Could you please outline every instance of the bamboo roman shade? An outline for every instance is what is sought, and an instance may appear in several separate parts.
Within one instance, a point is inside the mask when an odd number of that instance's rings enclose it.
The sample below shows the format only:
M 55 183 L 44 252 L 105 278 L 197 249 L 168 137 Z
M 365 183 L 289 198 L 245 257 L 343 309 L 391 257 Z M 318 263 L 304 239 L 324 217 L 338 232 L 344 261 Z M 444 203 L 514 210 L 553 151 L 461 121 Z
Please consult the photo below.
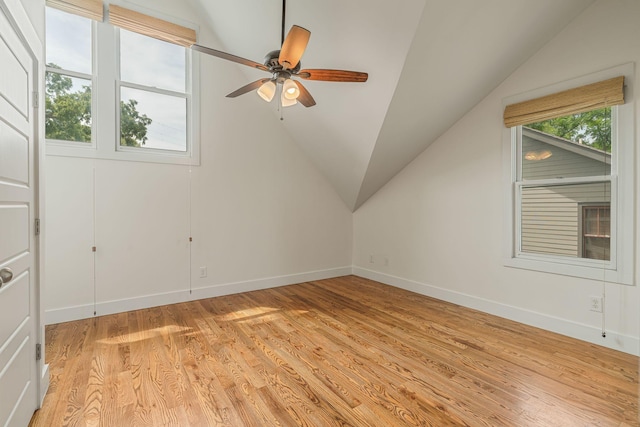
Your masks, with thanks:
M 103 4 L 101 0 L 47 0 L 46 5 L 70 13 L 99 21 L 103 21 Z
M 558 117 L 585 112 L 600 108 L 624 104 L 624 76 L 620 76 L 611 79 L 587 85 L 519 103 L 508 105 L 504 112 L 504 123 L 506 127 L 511 127 L 538 122 Z
M 189 47 L 196 42 L 196 34 L 194 30 L 166 21 L 115 5 L 109 5 L 109 22 L 114 25 L 122 28 L 131 31 L 161 40 L 187 47 Z

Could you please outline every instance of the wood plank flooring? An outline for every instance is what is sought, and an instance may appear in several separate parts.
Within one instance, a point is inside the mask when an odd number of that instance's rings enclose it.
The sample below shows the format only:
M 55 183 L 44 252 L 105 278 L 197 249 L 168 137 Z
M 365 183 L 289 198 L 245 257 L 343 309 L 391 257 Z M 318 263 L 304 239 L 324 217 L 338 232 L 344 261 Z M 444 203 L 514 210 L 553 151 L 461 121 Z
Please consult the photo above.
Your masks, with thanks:
M 46 330 L 46 354 L 51 373 L 51 384 L 42 409 L 35 414 L 30 426 L 183 426 L 638 426 L 638 358 L 357 277 L 350 276 L 173 305 L 48 326 Z

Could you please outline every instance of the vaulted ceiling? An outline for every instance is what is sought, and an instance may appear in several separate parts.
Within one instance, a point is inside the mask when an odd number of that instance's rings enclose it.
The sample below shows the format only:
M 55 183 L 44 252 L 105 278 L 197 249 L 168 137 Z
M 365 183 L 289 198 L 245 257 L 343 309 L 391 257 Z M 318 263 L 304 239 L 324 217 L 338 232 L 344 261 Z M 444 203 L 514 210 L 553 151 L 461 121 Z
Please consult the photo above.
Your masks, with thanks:
M 556 35 L 574 18 L 590 5 L 592 0 L 288 0 L 286 15 L 286 30 L 296 24 L 311 30 L 311 38 L 302 60 L 302 68 L 328 68 L 369 72 L 367 83 L 336 83 L 309 81 L 303 82 L 318 103 L 307 109 L 299 105 L 285 109 L 283 126 L 332 184 L 350 210 L 355 210 L 505 79 L 522 63 Z M 221 45 L 210 46 L 260 63 L 266 52 L 280 48 L 282 0 L 191 0 L 206 17 Z M 267 75 L 251 68 L 233 64 L 245 75 L 247 83 Z M 263 103 L 259 98 L 248 94 L 252 102 Z M 278 114 L 273 106 L 265 104 L 265 108 L 273 108 L 275 121 Z M 228 93 L 238 88 L 229 86 Z

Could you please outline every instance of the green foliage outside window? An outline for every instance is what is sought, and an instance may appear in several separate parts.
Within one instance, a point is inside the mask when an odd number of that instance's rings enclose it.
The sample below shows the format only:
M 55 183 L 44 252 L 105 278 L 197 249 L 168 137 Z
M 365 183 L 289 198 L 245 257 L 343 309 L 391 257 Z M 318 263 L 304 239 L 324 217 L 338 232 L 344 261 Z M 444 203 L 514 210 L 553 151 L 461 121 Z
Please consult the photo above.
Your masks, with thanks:
M 611 153 L 611 108 L 607 107 L 578 114 L 569 115 L 540 122 L 526 125 L 524 126 L 572 141 L 577 142 L 581 141 L 585 145 L 587 145 L 605 152 Z
M 91 142 L 91 86 L 83 85 L 81 89 L 74 90 L 72 78 L 55 72 L 46 72 L 45 133 L 47 139 L 83 142 Z M 147 128 L 152 123 L 152 119 L 137 111 L 137 100 L 131 99 L 126 102 L 120 101 L 121 113 L 121 132 L 120 145 L 125 146 L 139 147 L 144 145 L 148 139 L 147 134 Z M 60 69 L 54 64 L 46 64 L 50 68 Z
M 45 128 L 46 138 L 58 140 L 85 142 L 91 142 L 91 86 L 82 86 L 81 90 L 74 91 L 72 78 L 53 72 L 46 72 Z
M 152 119 L 138 112 L 136 107 L 138 103 L 135 99 L 130 99 L 128 102 L 120 101 L 121 113 L 121 118 L 120 122 L 121 130 L 120 146 L 124 146 L 139 147 L 145 144 L 148 139 L 147 134 L 147 127 L 152 123 Z

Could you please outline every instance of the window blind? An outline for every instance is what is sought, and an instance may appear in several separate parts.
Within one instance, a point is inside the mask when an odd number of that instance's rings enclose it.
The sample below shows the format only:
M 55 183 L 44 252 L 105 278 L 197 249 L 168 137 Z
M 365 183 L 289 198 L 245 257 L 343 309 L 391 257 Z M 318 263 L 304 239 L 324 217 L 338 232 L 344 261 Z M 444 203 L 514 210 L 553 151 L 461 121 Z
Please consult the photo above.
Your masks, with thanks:
M 624 104 L 624 75 L 614 78 L 568 90 L 526 101 L 509 105 L 504 110 L 504 123 L 506 127 L 510 127 L 543 121 L 550 119 L 589 111 L 600 108 Z
M 196 34 L 194 30 L 166 21 L 115 5 L 109 5 L 109 22 L 113 25 L 131 31 L 161 40 L 188 47 L 196 42 Z
M 47 0 L 46 5 L 63 11 L 98 21 L 103 21 L 103 4 L 101 0 Z

